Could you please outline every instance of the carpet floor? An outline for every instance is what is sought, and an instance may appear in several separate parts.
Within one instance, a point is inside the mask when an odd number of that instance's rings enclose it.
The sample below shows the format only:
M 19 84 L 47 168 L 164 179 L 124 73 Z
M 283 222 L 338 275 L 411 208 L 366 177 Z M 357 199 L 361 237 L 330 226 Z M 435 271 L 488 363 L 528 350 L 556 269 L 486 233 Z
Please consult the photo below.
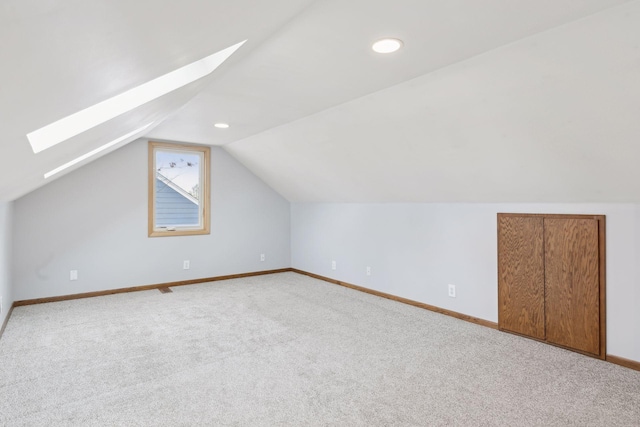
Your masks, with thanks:
M 172 288 L 173 292 L 162 294 L 156 290 L 15 308 L 0 343 L 0 426 L 186 426 L 199 425 L 242 426 L 449 426 L 640 426 L 640 373 L 558 348 L 327 283 L 291 272 L 264 276 Z

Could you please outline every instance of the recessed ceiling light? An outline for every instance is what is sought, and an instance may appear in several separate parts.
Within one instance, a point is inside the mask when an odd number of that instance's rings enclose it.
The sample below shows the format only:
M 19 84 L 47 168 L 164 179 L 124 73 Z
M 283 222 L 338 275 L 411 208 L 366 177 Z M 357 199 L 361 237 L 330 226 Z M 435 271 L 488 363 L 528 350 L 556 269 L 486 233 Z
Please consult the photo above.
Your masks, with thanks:
M 96 154 L 107 149 L 140 133 L 146 129 L 154 123 L 152 122 L 116 139 L 73 160 L 51 171 L 44 174 L 44 178 L 46 179 Z
M 402 47 L 403 43 L 401 40 L 393 38 L 387 38 L 376 41 L 372 46 L 373 50 L 378 53 L 391 53 L 396 51 Z
M 225 129 L 229 128 L 229 124 L 225 123 L 217 123 L 213 125 L 217 128 L 224 129 Z
M 63 118 L 26 135 L 34 152 L 37 153 L 75 136 L 177 89 L 193 82 L 211 73 L 247 41 L 246 40 L 152 80 L 118 95 Z

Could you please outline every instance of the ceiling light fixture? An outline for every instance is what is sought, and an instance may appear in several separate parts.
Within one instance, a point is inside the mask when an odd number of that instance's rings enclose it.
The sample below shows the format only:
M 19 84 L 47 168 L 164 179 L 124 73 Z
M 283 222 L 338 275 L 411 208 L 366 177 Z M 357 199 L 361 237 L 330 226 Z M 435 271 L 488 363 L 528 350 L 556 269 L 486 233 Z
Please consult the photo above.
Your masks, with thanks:
M 57 168 L 51 171 L 44 174 L 44 178 L 46 179 L 82 161 L 124 141 L 140 133 L 152 125 L 155 122 L 152 122 L 135 130 L 121 137 L 87 153 Z
M 35 154 L 40 152 L 136 108 L 197 80 L 211 73 L 247 41 L 246 40 L 159 77 L 104 101 L 77 112 L 32 132 L 26 135 Z
M 224 129 L 225 129 L 229 128 L 229 124 L 225 123 L 217 123 L 213 125 L 217 128 Z
M 390 53 L 394 52 L 398 50 L 403 46 L 403 42 L 401 40 L 393 38 L 386 38 L 376 41 L 372 46 L 373 50 L 378 53 Z

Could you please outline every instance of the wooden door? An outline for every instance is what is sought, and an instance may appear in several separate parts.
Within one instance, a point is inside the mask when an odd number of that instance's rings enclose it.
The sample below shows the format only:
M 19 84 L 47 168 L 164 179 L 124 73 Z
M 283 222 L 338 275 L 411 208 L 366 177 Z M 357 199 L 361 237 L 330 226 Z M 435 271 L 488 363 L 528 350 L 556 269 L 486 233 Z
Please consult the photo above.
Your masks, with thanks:
M 600 289 L 598 219 L 576 219 L 544 218 L 545 262 L 545 290 L 546 336 L 548 342 L 579 350 L 596 355 L 600 354 Z
M 498 301 L 499 308 L 498 313 L 500 329 L 518 333 L 540 339 L 545 339 L 545 291 L 544 270 L 543 217 L 511 216 L 498 214 L 498 262 L 499 266 Z

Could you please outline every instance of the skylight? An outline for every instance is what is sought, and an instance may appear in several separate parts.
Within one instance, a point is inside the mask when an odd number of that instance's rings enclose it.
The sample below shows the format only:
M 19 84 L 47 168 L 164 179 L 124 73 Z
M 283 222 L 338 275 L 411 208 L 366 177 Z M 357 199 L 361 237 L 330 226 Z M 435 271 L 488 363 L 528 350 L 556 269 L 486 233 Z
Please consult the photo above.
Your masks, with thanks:
M 139 128 L 102 146 L 87 153 L 57 168 L 51 171 L 44 174 L 44 178 L 46 179 L 74 165 L 107 149 L 140 133 L 146 129 L 154 123 L 152 122 L 146 125 Z
M 118 95 L 70 115 L 30 133 L 27 136 L 34 152 L 34 154 L 42 151 L 138 107 L 199 79 L 211 73 L 247 41 L 245 40 L 209 56 L 173 71 Z

